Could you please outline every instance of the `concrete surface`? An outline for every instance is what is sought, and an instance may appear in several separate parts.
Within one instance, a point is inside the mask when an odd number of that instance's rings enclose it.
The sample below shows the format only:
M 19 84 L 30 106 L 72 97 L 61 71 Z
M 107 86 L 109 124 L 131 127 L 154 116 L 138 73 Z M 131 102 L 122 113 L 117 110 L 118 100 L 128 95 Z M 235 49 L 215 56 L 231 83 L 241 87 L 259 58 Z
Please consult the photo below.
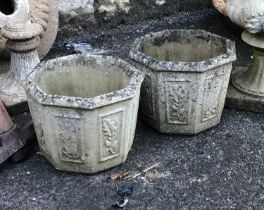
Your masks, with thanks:
M 111 209 L 118 198 L 117 193 L 117 187 L 134 187 L 134 193 L 129 198 L 129 203 L 125 209 L 195 209 L 263 209 L 264 203 L 264 164 L 263 160 L 264 148 L 264 116 L 260 114 L 243 112 L 231 110 L 225 110 L 220 125 L 197 136 L 187 137 L 172 135 L 163 135 L 139 122 L 137 128 L 135 141 L 126 163 L 114 169 L 92 176 L 60 172 L 56 171 L 42 156 L 34 155 L 22 163 L 13 165 L 8 163 L 0 167 L 0 209 L 84 209 Z M 251 53 L 249 49 L 240 39 L 240 31 L 216 13 L 209 10 L 204 10 L 199 12 L 180 14 L 180 15 L 158 20 L 146 21 L 136 25 L 124 26 L 109 30 L 103 28 L 92 31 L 83 31 L 79 33 L 59 34 L 56 44 L 47 58 L 74 53 L 73 47 L 67 47 L 70 43 L 85 42 L 96 48 L 103 48 L 106 53 L 127 59 L 130 46 L 136 37 L 151 31 L 157 31 L 165 29 L 184 28 L 201 28 L 234 39 L 237 43 L 238 60 L 236 64 L 245 65 L 249 63 Z M 161 165 L 154 174 L 154 170 L 148 175 L 149 179 L 140 177 L 133 181 L 112 181 L 108 179 L 110 175 L 117 172 L 136 171 L 137 165 L 141 164 L 143 168 L 160 161 Z M 94 52 L 90 48 L 86 48 L 91 52 Z M 25 113 L 22 118 L 28 117 Z

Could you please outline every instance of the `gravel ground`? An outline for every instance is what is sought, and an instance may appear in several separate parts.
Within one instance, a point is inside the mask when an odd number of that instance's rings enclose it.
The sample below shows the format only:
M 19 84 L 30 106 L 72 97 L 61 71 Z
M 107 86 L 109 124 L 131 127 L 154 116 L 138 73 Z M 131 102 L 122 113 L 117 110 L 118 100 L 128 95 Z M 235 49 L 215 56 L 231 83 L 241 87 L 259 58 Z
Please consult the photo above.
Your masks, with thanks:
M 163 135 L 138 121 L 135 142 L 126 163 L 113 169 L 98 174 L 93 176 L 61 172 L 57 171 L 42 157 L 35 154 L 25 161 L 18 164 L 11 164 L 7 163 L 0 168 L 0 209 L 87 209 L 91 210 L 104 209 L 113 209 L 112 205 L 120 198 L 116 192 L 120 189 L 133 188 L 133 194 L 129 196 L 129 202 L 124 209 L 194 209 L 264 209 L 264 165 L 263 161 L 264 149 L 264 118 L 262 114 L 242 112 L 233 110 L 225 110 L 220 125 L 196 136 Z M 194 28 L 205 29 L 222 35 L 237 41 L 238 60 L 235 65 L 248 65 L 250 56 L 250 51 L 247 46 L 240 41 L 241 30 L 236 28 L 219 15 L 209 9 L 192 13 L 183 13 L 179 15 L 158 20 L 152 20 L 129 26 L 122 26 L 112 29 L 106 29 L 100 28 L 96 30 L 75 32 L 67 34 L 59 34 L 56 44 L 46 59 L 68 54 L 75 53 L 71 43 L 88 43 L 94 48 L 106 50 L 106 54 L 117 56 L 127 59 L 129 48 L 134 39 L 139 36 L 151 31 L 157 31 L 168 28 Z M 162 163 L 158 168 L 132 181 L 126 180 L 113 181 L 109 179 L 110 175 L 119 172 L 136 172 L 138 166 L 146 167 L 157 162 Z

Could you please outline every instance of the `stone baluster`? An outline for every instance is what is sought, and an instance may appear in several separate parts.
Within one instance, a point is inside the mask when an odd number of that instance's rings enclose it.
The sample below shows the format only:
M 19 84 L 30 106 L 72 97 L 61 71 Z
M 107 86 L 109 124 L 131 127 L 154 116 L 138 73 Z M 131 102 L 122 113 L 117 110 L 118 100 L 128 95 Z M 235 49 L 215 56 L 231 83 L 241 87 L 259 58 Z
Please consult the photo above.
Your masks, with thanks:
M 26 78 L 26 77 L 32 70 L 40 61 L 38 55 L 37 48 L 40 43 L 40 35 L 43 31 L 43 28 L 39 25 L 41 24 L 33 23 L 30 21 L 23 22 L 14 22 L 8 23 L 2 30 L 0 34 L 8 40 L 6 46 L 11 52 L 11 60 L 10 69 L 7 76 L 4 80 L 4 84 L 1 85 L 0 90 L 0 98 L 9 106 L 18 103 L 26 101 L 26 96 L 21 84 Z

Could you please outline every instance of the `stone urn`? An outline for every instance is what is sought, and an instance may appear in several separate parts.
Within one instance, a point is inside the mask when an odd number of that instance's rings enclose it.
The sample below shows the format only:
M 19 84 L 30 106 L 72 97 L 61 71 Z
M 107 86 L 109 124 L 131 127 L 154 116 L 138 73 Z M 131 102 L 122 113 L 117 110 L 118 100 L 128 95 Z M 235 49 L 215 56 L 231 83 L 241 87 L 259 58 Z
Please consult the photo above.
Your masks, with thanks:
M 141 106 L 142 120 L 161 132 L 166 133 L 189 134 L 196 134 L 217 125 L 220 121 L 223 109 L 232 66 L 232 62 L 236 60 L 235 46 L 234 42 L 214 34 L 205 31 L 197 30 L 167 30 L 160 32 L 148 34 L 136 40 L 130 52 L 130 56 L 134 64 L 146 74 L 145 79 L 142 85 L 141 98 Z
M 55 40 L 58 28 L 58 0 L 49 0 L 2 0 L 0 6 L 0 29 L 4 27 L 7 23 L 12 22 L 20 22 L 25 21 L 30 18 L 33 21 L 41 25 L 43 29 L 43 32 L 41 36 L 40 46 L 39 46 L 38 50 L 40 58 L 46 55 L 49 50 L 53 44 Z M 0 57 L 9 57 L 8 51 L 6 51 L 6 39 L 0 35 Z
M 251 65 L 248 67 L 236 67 L 233 72 L 232 77 L 232 82 L 230 85 L 227 97 L 227 107 L 250 111 L 260 112 L 264 113 L 264 64 L 263 66 L 264 60 L 264 0 L 227 0 L 226 5 L 227 16 L 235 23 L 245 29 L 242 35 L 242 40 L 253 48 L 253 59 Z
M 119 59 L 111 57 L 87 55 L 72 55 L 52 60 L 39 64 L 29 76 L 27 81 L 24 85 L 27 94 L 30 110 L 40 146 L 41 152 L 52 164 L 56 169 L 75 172 L 79 172 L 92 174 L 118 165 L 124 162 L 132 145 L 134 137 L 136 125 L 141 84 L 145 75 L 127 63 Z
M 22 86 L 22 82 L 26 79 L 26 77 L 40 61 L 38 55 L 37 49 L 40 43 L 40 35 L 43 31 L 42 27 L 38 24 L 30 21 L 25 21 L 21 22 L 9 22 L 1 31 L 1 35 L 7 39 L 6 47 L 11 53 L 10 65 L 10 69 L 0 81 L 1 84 L 0 89 L 0 97 L 1 101 L 4 101 L 5 105 L 9 107 L 14 107 L 14 109 L 18 107 L 26 101 L 26 95 L 24 90 Z M 19 106 L 14 106 L 17 104 Z
M 14 114 L 22 113 L 28 110 L 25 93 L 21 84 L 26 72 L 30 72 L 35 65 L 41 59 L 48 53 L 55 40 L 58 28 L 58 1 L 50 0 L 1 0 L 0 7 L 0 32 L 1 30 L 0 39 L 0 99 L 4 102 L 8 109 L 9 113 Z M 35 37 L 31 37 L 30 33 L 35 34 Z M 39 33 L 39 28 L 41 28 L 41 33 Z M 28 24 L 29 21 L 32 25 Z
M 242 0 L 212 0 L 214 7 L 221 13 L 226 16 L 228 16 L 231 21 L 236 24 L 244 28 L 250 33 L 255 34 L 264 31 L 264 18 L 263 20 L 264 14 L 264 4 L 263 0 L 246 0 L 248 1 Z

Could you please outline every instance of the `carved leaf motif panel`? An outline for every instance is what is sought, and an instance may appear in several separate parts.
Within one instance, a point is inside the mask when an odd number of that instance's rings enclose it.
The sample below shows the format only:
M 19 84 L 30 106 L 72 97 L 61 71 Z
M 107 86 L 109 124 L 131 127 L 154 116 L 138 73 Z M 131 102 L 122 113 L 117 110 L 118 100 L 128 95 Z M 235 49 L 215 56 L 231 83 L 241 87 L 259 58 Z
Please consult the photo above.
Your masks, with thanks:
M 146 75 L 143 84 L 142 82 L 141 94 L 140 105 L 142 113 L 143 113 L 153 119 L 155 119 L 154 109 L 153 94 L 153 90 L 152 81 L 150 76 Z
M 100 151 L 101 155 L 100 160 L 101 162 L 109 160 L 114 158 L 120 155 L 121 149 L 121 144 L 123 133 L 124 115 L 124 111 L 119 111 L 114 113 L 113 113 L 103 116 L 102 115 L 100 119 L 101 129 L 101 136 Z
M 222 92 L 224 79 L 223 80 L 223 75 L 220 76 L 207 78 L 204 93 L 204 99 L 203 116 L 202 120 L 203 122 L 211 119 L 218 116 L 219 112 L 219 106 Z
M 75 117 L 64 115 L 66 116 L 57 116 L 58 122 L 58 132 L 57 130 L 59 142 L 60 154 L 62 161 L 69 162 L 73 162 L 82 163 L 83 161 L 83 154 L 82 150 L 81 133 L 82 132 L 81 125 L 81 120 L 79 117 Z
M 187 125 L 189 122 L 189 82 L 187 81 L 170 81 L 166 82 L 166 94 L 167 100 L 166 104 L 167 108 L 167 117 L 168 123 L 173 124 L 182 124 Z

